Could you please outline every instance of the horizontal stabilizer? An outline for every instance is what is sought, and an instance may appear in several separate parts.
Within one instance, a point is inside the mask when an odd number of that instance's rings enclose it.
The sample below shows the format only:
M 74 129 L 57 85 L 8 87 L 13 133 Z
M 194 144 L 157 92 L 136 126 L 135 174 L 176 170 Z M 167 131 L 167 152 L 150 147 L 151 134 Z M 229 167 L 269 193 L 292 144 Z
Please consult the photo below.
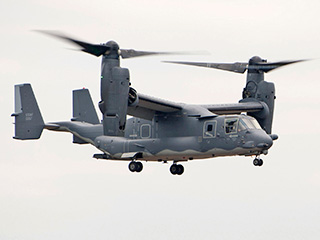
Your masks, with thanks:
M 15 134 L 14 138 L 23 140 L 32 139 L 39 139 L 43 130 L 44 126 L 44 122 L 42 117 L 34 94 L 32 88 L 30 84 L 22 84 L 20 85 L 15 85 L 15 112 L 11 116 L 15 117 Z

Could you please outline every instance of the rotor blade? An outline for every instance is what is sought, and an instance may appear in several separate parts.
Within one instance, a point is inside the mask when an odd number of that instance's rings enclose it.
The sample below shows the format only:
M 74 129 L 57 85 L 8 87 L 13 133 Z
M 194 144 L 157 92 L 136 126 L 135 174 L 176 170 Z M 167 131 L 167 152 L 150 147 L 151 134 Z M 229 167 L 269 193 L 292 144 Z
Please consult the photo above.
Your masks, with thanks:
M 264 72 L 267 73 L 277 68 L 291 64 L 296 63 L 302 62 L 304 61 L 308 61 L 305 59 L 303 60 L 298 60 L 288 61 L 270 62 L 264 62 L 258 63 L 251 65 L 248 66 L 248 70 L 249 69 L 259 70 Z
M 92 44 L 81 41 L 68 37 L 63 34 L 55 32 L 50 31 L 36 30 L 38 32 L 42 33 L 61 39 L 72 43 L 78 46 L 82 47 L 81 50 L 82 51 L 93 55 L 98 57 L 106 53 L 110 50 L 110 47 L 103 45 L 96 44 Z
M 143 56 L 158 55 L 204 55 L 209 53 L 207 52 L 200 51 L 196 52 L 162 52 L 144 51 L 140 51 L 132 49 L 120 49 L 120 54 L 123 59 L 128 58 L 139 57 Z
M 171 61 L 163 61 L 166 63 L 173 63 L 177 64 L 190 65 L 209 68 L 214 68 L 222 70 L 230 71 L 238 73 L 243 73 L 246 71 L 248 64 L 249 63 L 243 63 L 239 62 L 233 63 L 212 63 L 194 62 L 189 62 Z

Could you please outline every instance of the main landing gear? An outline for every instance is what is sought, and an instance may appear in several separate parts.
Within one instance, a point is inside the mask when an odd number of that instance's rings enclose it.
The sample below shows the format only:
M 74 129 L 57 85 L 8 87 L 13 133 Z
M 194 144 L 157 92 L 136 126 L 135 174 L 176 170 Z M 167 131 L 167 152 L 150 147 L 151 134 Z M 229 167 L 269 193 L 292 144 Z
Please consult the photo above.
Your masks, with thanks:
M 131 172 L 141 172 L 143 168 L 143 164 L 140 162 L 133 161 L 129 163 L 128 167 Z
M 143 164 L 140 162 L 135 161 L 131 161 L 128 166 L 129 170 L 132 172 L 141 172 L 143 168 Z M 170 172 L 174 175 L 182 175 L 184 171 L 184 167 L 180 164 L 173 163 L 170 168 Z
M 255 158 L 253 161 L 254 166 L 262 166 L 263 164 L 263 160 L 259 158 Z
M 170 172 L 174 175 L 179 175 L 183 174 L 184 170 L 184 167 L 182 165 L 178 164 L 174 164 L 176 163 L 172 164 L 170 168 Z

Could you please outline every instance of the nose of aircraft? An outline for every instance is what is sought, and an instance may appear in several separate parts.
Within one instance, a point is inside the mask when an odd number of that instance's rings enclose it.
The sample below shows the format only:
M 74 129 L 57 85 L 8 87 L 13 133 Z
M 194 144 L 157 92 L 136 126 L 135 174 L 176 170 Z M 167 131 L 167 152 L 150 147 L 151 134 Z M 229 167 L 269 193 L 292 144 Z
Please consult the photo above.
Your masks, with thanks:
M 264 132 L 262 133 L 264 134 L 259 134 L 259 137 L 258 135 L 256 141 L 257 145 L 255 145 L 259 148 L 265 149 L 265 150 L 270 148 L 273 144 L 273 141 L 271 137 Z

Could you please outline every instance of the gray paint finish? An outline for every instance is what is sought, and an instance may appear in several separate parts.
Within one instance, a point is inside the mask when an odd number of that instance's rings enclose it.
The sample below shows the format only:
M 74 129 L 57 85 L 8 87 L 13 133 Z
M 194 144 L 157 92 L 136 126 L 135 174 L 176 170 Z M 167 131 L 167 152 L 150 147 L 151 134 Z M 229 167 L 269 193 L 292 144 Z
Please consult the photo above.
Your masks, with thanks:
M 152 121 L 138 118 L 132 118 L 128 119 L 124 137 L 118 136 L 108 136 L 103 134 L 103 124 L 94 124 L 83 121 L 74 121 L 54 122 L 46 124 L 43 127 L 49 130 L 56 131 L 70 132 L 78 139 L 84 142 L 92 144 L 104 153 L 106 159 L 123 160 L 131 160 L 135 158 L 139 160 L 152 161 L 172 161 L 176 162 L 189 160 L 215 157 L 220 156 L 243 155 L 259 155 L 267 152 L 266 150 L 271 147 L 272 143 L 271 137 L 258 127 L 254 128 L 251 126 L 241 126 L 243 120 L 251 122 L 256 120 L 246 115 L 216 115 L 207 110 L 203 106 L 197 105 L 184 105 L 181 110 L 169 113 L 157 112 Z M 24 92 L 29 88 L 27 98 L 32 100 L 25 103 L 25 109 L 30 109 L 35 101 L 30 84 L 27 84 L 15 86 L 21 90 L 16 93 Z M 81 90 L 83 94 L 77 94 L 83 98 L 79 101 L 86 106 L 91 106 L 89 90 Z M 230 128 L 229 123 L 232 123 L 232 131 L 226 129 Z M 16 121 L 16 128 L 21 126 Z M 73 93 L 80 93 L 76 91 Z
M 182 161 L 209 158 L 221 156 L 232 156 L 236 155 L 255 156 L 254 165 L 260 166 L 264 163 L 260 158 L 260 154 L 267 154 L 274 141 L 278 138 L 276 134 L 271 134 L 275 95 L 275 84 L 264 81 L 264 74 L 279 67 L 301 61 L 288 61 L 269 63 L 259 57 L 252 57 L 248 63 L 220 64 L 209 63 L 173 62 L 183 64 L 214 68 L 241 73 L 247 71 L 247 82 L 243 92 L 243 98 L 238 103 L 230 104 L 192 105 L 172 102 L 148 96 L 137 92 L 131 86 L 128 69 L 120 68 L 120 56 L 131 57 L 154 54 L 157 52 L 146 52 L 131 50 L 120 50 L 118 44 L 113 41 L 100 45 L 86 43 L 63 36 L 58 37 L 81 46 L 83 51 L 96 56 L 102 56 L 101 71 L 101 99 L 99 103 L 99 107 L 102 114 L 102 122 L 99 121 L 88 89 L 77 90 L 73 91 L 73 116 L 72 121 L 55 122 L 44 124 L 41 114 L 30 84 L 15 85 L 15 131 L 15 139 L 39 139 L 43 128 L 54 131 L 71 132 L 74 137 L 73 142 L 80 144 L 90 143 L 102 152 L 93 156 L 99 159 L 130 160 L 129 170 L 139 172 L 143 169 L 140 161 L 157 161 L 161 162 L 174 161 L 170 169 L 172 174 L 182 174 L 184 170 L 182 165 L 176 163 Z M 128 114 L 134 117 L 127 120 Z

